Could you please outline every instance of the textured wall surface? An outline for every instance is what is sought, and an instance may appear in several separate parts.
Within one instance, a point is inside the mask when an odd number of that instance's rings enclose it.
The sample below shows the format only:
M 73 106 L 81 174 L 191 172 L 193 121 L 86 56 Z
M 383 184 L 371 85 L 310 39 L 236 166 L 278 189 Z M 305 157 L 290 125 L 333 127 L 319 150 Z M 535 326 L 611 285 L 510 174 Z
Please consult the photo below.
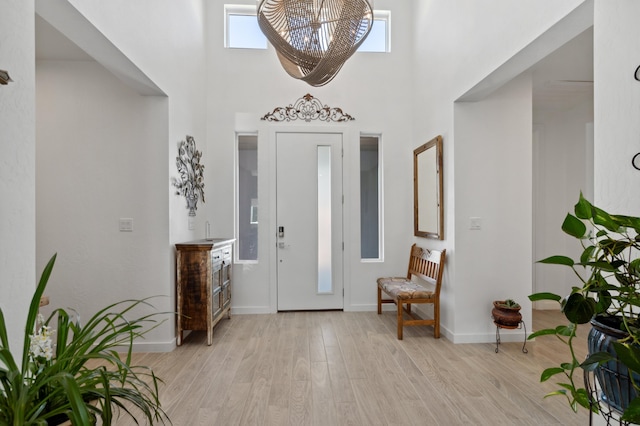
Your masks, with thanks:
M 0 177 L 0 306 L 8 323 L 11 343 L 14 348 L 21 344 L 27 308 L 36 281 L 35 262 L 35 125 L 34 14 L 33 0 L 18 1 L 0 0 L 0 68 L 9 71 L 14 82 L 0 88 Z
M 596 1 L 594 32 L 595 74 L 594 96 L 595 102 L 595 195 L 595 203 L 609 212 L 636 216 L 640 216 L 640 198 L 637 191 L 640 186 L 640 172 L 632 167 L 631 162 L 633 156 L 640 152 L 640 119 L 640 82 L 634 79 L 634 71 L 640 64 L 640 59 L 637 53 L 640 49 L 640 29 L 635 18 L 640 15 L 640 2 L 632 0 L 621 0 L 616 2 Z

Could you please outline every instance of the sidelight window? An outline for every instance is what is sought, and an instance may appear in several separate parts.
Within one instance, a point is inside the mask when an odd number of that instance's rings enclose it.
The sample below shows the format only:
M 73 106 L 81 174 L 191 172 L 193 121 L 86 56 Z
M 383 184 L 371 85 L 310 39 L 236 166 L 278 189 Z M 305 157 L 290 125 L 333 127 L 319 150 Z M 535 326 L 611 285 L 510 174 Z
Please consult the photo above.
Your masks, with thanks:
M 236 208 L 237 236 L 238 236 L 236 253 L 238 261 L 258 261 L 258 255 L 258 163 L 257 158 L 258 152 L 257 135 L 245 134 L 237 136 L 237 204 Z
M 381 204 L 380 142 L 380 136 L 361 135 L 360 140 L 360 212 L 361 234 L 361 259 L 366 260 L 382 260 Z

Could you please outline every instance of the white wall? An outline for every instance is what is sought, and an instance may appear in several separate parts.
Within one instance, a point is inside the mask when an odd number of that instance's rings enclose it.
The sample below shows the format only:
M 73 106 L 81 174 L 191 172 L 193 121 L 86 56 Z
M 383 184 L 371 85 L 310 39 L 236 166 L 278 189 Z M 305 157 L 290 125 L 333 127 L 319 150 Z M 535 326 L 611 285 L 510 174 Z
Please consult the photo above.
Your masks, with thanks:
M 33 0 L 18 1 L 0 0 L 0 69 L 7 70 L 14 81 L 5 86 L 0 86 L 0 148 L 2 152 L 0 159 L 0 223 L 0 304 L 8 329 L 10 344 L 14 354 L 20 355 L 23 341 L 24 325 L 30 300 L 40 273 L 36 277 L 35 258 L 35 79 L 34 5 Z
M 38 61 L 37 66 L 37 256 L 40 269 L 56 251 L 58 256 L 47 293 L 52 302 L 46 311 L 59 307 L 76 309 L 85 320 L 99 308 L 124 299 L 140 299 L 151 296 L 164 296 L 152 302 L 161 313 L 174 311 L 174 292 L 170 277 L 172 257 L 168 249 L 169 233 L 168 196 L 166 188 L 169 173 L 166 166 L 168 153 L 163 142 L 167 137 L 167 98 L 157 96 L 140 96 L 94 61 Z M 159 348 L 170 348 L 173 340 L 173 318 L 165 315 L 168 321 L 148 335 L 144 345 L 155 345 Z M 133 218 L 133 232 L 119 232 L 119 218 Z
M 120 82 L 98 65 L 63 63 L 44 65 L 39 80 L 39 103 L 38 126 L 47 130 L 39 133 L 39 149 L 52 149 L 47 157 L 37 155 L 50 179 L 39 179 L 38 198 L 38 264 L 44 264 L 54 250 L 64 252 L 55 273 L 72 295 L 65 294 L 52 306 L 81 304 L 83 312 L 94 312 L 109 302 L 126 298 L 164 295 L 155 303 L 159 311 L 173 311 L 175 304 L 175 260 L 173 243 L 200 237 L 203 231 L 207 204 L 200 204 L 193 229 L 188 229 L 189 222 L 184 197 L 176 196 L 170 178 L 178 175 L 175 160 L 179 141 L 192 134 L 206 159 L 205 116 L 205 92 L 203 3 L 199 0 L 178 3 L 169 1 L 110 2 L 59 0 L 52 7 L 75 7 L 115 49 L 116 54 L 123 55 L 169 97 L 142 97 Z M 175 342 L 174 322 L 171 318 L 144 341 L 144 350 L 170 350 Z M 75 186 L 59 177 L 80 170 L 93 172 Z M 117 232 L 119 217 L 133 217 L 135 231 L 129 234 Z M 84 204 L 77 199 L 74 189 L 93 202 Z M 107 63 L 106 68 L 117 68 L 117 64 Z M 87 151 L 91 143 L 100 144 Z
M 640 83 L 633 78 L 633 73 L 640 63 L 638 56 L 640 49 L 640 29 L 637 24 L 637 18 L 640 14 L 640 2 L 632 0 L 621 0 L 614 2 L 599 0 L 595 5 L 594 42 L 595 67 L 594 71 L 595 79 L 594 93 L 595 175 L 594 198 L 596 205 L 613 214 L 640 215 L 640 199 L 637 195 L 640 184 L 640 172 L 632 167 L 631 158 L 640 151 L 638 140 L 640 133 Z
M 529 141 L 528 152 L 518 151 L 516 157 L 507 156 L 513 151 L 492 150 L 492 158 L 478 151 L 479 141 L 468 133 L 463 141 L 457 131 L 461 112 L 471 121 L 475 114 L 484 115 L 481 106 L 456 104 L 454 114 L 454 102 L 470 89 L 481 82 L 500 87 L 491 75 L 583 2 L 579 0 L 558 2 L 551 0 L 531 0 L 516 2 L 505 0 L 489 0 L 481 2 L 470 0 L 439 1 L 433 0 L 414 3 L 415 49 L 415 85 L 413 103 L 413 135 L 426 141 L 438 134 L 443 135 L 445 231 L 445 241 L 415 239 L 429 248 L 447 248 L 447 261 L 442 290 L 442 324 L 447 336 L 456 341 L 489 341 L 491 300 L 512 296 L 525 304 L 525 311 L 531 310 L 525 296 L 531 291 L 531 245 L 525 248 L 523 244 L 532 238 L 516 234 L 524 240 L 512 242 L 503 230 L 512 229 L 514 219 L 508 218 L 504 228 L 487 228 L 498 218 L 503 218 L 505 205 L 487 200 L 500 201 L 484 187 L 476 194 L 467 191 L 478 188 L 475 167 L 461 169 L 462 156 L 469 151 L 485 159 L 487 167 L 501 171 L 500 182 L 517 182 L 522 193 L 513 194 L 516 198 L 508 201 L 509 205 L 521 203 L 530 207 L 531 183 L 531 94 L 522 88 L 520 96 L 528 96 L 528 106 L 524 99 L 511 98 L 514 110 L 503 113 L 529 126 L 526 132 L 512 127 L 506 119 L 499 123 L 491 121 L 491 128 L 502 133 L 501 126 L 519 135 L 520 142 Z M 522 257 L 514 260 L 506 270 L 519 280 L 498 280 L 486 273 L 473 277 L 475 271 L 486 271 L 486 265 L 502 265 L 500 258 L 505 252 L 520 252 Z M 469 235 L 468 220 L 473 215 L 489 221 L 482 231 Z M 473 245 L 482 250 L 474 255 L 461 245 L 475 238 L 482 239 Z M 458 203 L 467 202 L 467 197 L 478 200 L 476 207 L 467 203 L 463 209 Z M 523 219 L 531 220 L 531 211 L 518 210 Z M 478 137 L 486 143 L 486 135 L 480 125 Z M 487 113 L 500 114 L 500 106 L 495 105 Z M 522 165 L 523 169 L 506 166 L 504 162 Z M 498 251 L 492 251 L 483 246 L 484 242 Z M 525 320 L 530 317 L 530 312 L 525 312 Z M 529 113 L 528 125 L 524 118 Z M 505 143 L 499 139 L 496 144 Z
M 100 31 L 169 96 L 169 119 L 168 123 L 169 140 L 165 141 L 169 152 L 169 164 L 170 176 L 177 176 L 175 161 L 178 143 L 188 135 L 195 137 L 198 150 L 207 158 L 205 132 L 205 80 L 207 76 L 205 71 L 204 4 L 202 0 L 175 1 L 167 0 L 148 0 L 136 1 L 118 0 L 106 2 L 98 0 L 68 0 Z M 199 204 L 194 230 L 189 230 L 185 198 L 172 195 L 169 199 L 171 243 L 202 237 L 208 204 Z M 205 178 L 208 183 L 211 176 L 205 170 Z M 205 188 L 205 199 L 207 194 L 208 184 Z M 167 187 L 171 194 L 175 192 Z
M 534 68 L 534 109 L 533 113 L 534 129 L 534 181 L 534 261 L 556 254 L 563 254 L 577 258 L 582 252 L 579 242 L 561 231 L 561 225 L 567 212 L 571 213 L 581 191 L 588 200 L 593 200 L 593 84 L 583 82 L 593 82 L 593 26 L 538 63 Z M 572 286 L 577 283 L 575 275 L 570 268 L 534 263 L 534 292 L 552 292 L 562 295 L 569 294 Z M 557 302 L 541 301 L 534 304 L 537 309 L 559 309 Z
M 567 213 L 573 213 L 573 207 L 578 200 L 581 191 L 590 200 L 593 175 L 593 165 L 588 165 L 589 153 L 587 127 L 593 120 L 593 99 L 581 103 L 568 110 L 551 110 L 541 111 L 533 116 L 539 133 L 537 153 L 534 163 L 535 188 L 534 205 L 534 260 L 539 260 L 554 255 L 566 255 L 577 259 L 582 252 L 581 246 L 576 239 L 561 232 L 561 226 Z M 552 292 L 563 296 L 570 294 L 572 286 L 576 285 L 576 277 L 570 268 L 534 263 L 535 275 L 534 292 Z M 549 305 L 542 304 L 538 307 L 559 308 L 555 302 Z
M 531 79 L 529 75 L 523 75 L 497 90 L 483 101 L 456 103 L 454 107 L 456 144 L 454 148 L 456 192 L 455 197 L 455 250 L 457 266 L 455 287 L 464 291 L 456 292 L 456 306 L 453 318 L 454 327 L 444 326 L 449 338 L 455 342 L 490 341 L 495 338 L 495 327 L 490 319 L 492 300 L 514 299 L 521 304 L 524 322 L 531 324 L 530 303 L 526 297 L 531 292 L 532 262 L 532 212 Z M 472 217 L 481 219 L 481 230 L 471 230 L 469 224 Z

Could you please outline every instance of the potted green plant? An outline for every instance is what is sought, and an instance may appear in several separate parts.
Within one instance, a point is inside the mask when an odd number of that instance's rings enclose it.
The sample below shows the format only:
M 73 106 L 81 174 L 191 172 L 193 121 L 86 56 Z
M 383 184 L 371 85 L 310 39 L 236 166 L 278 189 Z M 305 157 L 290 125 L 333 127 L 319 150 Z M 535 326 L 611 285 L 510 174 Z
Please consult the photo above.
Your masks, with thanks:
M 493 302 L 494 307 L 492 311 L 492 316 L 496 324 L 505 327 L 517 327 L 520 323 L 522 319 L 522 316 L 520 312 L 521 307 L 520 304 L 511 299 L 504 300 L 498 300 Z
M 56 259 L 55 254 L 45 267 L 31 302 L 26 322 L 22 357 L 19 365 L 9 346 L 8 336 L 4 316 L 0 308 L 0 425 L 53 425 L 69 421 L 75 425 L 91 425 L 99 417 L 104 425 L 111 424 L 121 412 L 136 420 L 144 418 L 150 423 L 170 421 L 161 407 L 158 392 L 159 380 L 150 369 L 132 364 L 132 345 L 135 338 L 142 336 L 159 323 L 154 318 L 157 313 L 134 319 L 127 318 L 135 308 L 142 304 L 147 304 L 146 300 L 133 300 L 112 304 L 96 313 L 83 325 L 63 309 L 56 309 L 46 321 L 39 316 L 39 303 L 45 289 Z M 51 329 L 55 321 L 56 330 Z
M 600 399 L 622 414 L 622 420 L 636 423 L 640 423 L 640 400 L 638 393 L 640 382 L 640 321 L 640 218 L 610 214 L 590 203 L 581 194 L 573 214 L 567 214 L 562 226 L 564 232 L 580 241 L 583 248 L 580 258 L 576 260 L 561 255 L 544 258 L 540 263 L 560 265 L 573 269 L 580 285 L 574 286 L 569 295 L 563 296 L 551 293 L 537 293 L 529 296 L 531 301 L 550 300 L 558 302 L 568 322 L 554 328 L 541 330 L 531 334 L 530 338 L 553 334 L 568 345 L 570 361 L 542 371 L 541 382 L 560 376 L 566 380 L 559 383 L 560 389 L 547 395 L 564 395 L 575 412 L 581 406 L 598 413 Z M 589 356 L 582 362 L 576 358 L 574 347 L 577 325 L 591 322 L 592 327 L 588 337 Z M 585 371 L 593 371 L 602 393 L 594 399 L 581 384 Z

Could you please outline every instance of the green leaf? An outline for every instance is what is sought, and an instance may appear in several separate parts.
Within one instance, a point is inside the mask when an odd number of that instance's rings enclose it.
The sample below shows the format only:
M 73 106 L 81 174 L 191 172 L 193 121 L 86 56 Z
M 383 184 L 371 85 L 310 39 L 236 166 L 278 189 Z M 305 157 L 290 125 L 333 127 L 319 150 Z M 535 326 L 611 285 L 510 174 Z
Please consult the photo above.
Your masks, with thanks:
M 616 342 L 612 342 L 613 346 L 620 361 L 627 367 L 631 370 L 635 372 L 640 373 L 640 350 L 638 347 L 624 343 Z
M 598 293 L 598 299 L 596 305 L 596 312 L 601 313 L 606 312 L 612 304 L 612 297 L 608 290 L 599 290 Z
M 637 278 L 640 278 L 640 258 L 636 258 L 629 263 L 629 270 L 630 274 Z
M 558 367 L 551 367 L 553 368 L 548 368 L 543 371 L 541 375 L 540 382 L 542 382 L 546 381 L 550 378 L 558 374 L 563 373 L 566 371 L 562 368 Z
M 604 352 L 597 352 L 588 356 L 585 360 L 580 366 L 584 369 L 588 371 L 592 371 L 596 369 L 600 365 L 601 365 L 615 358 L 610 353 Z
M 606 261 L 594 261 L 596 262 L 592 262 L 580 263 L 581 266 L 586 266 L 606 272 L 614 272 L 618 269 L 616 267 L 612 266 L 612 264 Z
M 536 337 L 547 335 L 556 335 L 556 329 L 544 329 L 531 333 L 528 338 L 528 339 L 532 339 Z
M 77 383 L 71 375 L 67 373 L 62 373 L 60 380 L 65 390 L 71 410 L 67 413 L 73 425 L 87 425 L 91 424 L 89 411 L 88 411 Z
M 56 352 L 56 357 L 60 357 L 66 348 L 68 342 L 69 330 L 69 316 L 67 312 L 63 310 L 57 310 L 58 319 L 56 333 L 57 337 Z
M 632 245 L 628 242 L 620 239 L 605 238 L 598 241 L 598 246 L 606 251 L 605 252 L 609 257 L 618 255 Z M 614 263 L 612 260 L 612 264 Z
M 552 396 L 561 395 L 565 395 L 565 397 L 567 393 L 566 390 L 557 390 L 546 394 L 544 397 L 545 398 Z
M 570 384 L 564 383 L 557 383 L 557 385 L 561 386 L 561 387 L 566 389 L 570 391 L 573 394 L 575 390 L 574 386 Z
M 609 230 L 609 231 L 616 232 L 620 229 L 621 223 L 614 218 L 613 216 L 601 209 L 594 206 L 593 209 L 593 222 L 597 225 L 603 226 Z
M 9 349 L 9 343 L 8 336 L 6 328 L 6 325 L 2 309 L 0 309 L 0 344 L 1 344 L 3 348 Z
M 538 262 L 538 263 L 549 264 L 555 264 L 559 265 L 574 266 L 575 262 L 570 258 L 566 256 L 556 255 L 557 256 L 552 256 L 539 261 Z
M 574 334 L 575 330 L 575 324 L 572 324 L 568 325 L 563 325 L 557 326 L 555 330 L 557 335 L 562 336 L 568 337 Z
M 580 262 L 583 264 L 589 262 L 589 261 L 593 256 L 593 254 L 595 250 L 595 246 L 591 245 L 587 247 L 586 247 L 582 254 L 580 258 Z
M 596 300 L 590 297 L 586 298 L 580 293 L 572 293 L 567 300 L 563 308 L 563 311 L 566 317 L 573 323 L 582 324 L 588 323 L 596 312 Z
M 7 368 L 7 372 L 11 374 L 12 373 L 14 374 L 18 372 L 18 367 L 15 361 L 13 356 L 8 348 L 2 347 L 0 350 L 0 367 L 4 364 Z M 4 371 L 1 368 L 0 371 Z
M 580 239 L 585 236 L 587 231 L 586 226 L 581 220 L 571 214 L 567 214 L 564 221 L 562 225 L 562 230 L 569 235 L 573 236 Z
M 640 233 L 640 217 L 632 216 L 634 217 L 628 217 L 628 227 L 633 228 L 638 235 L 635 236 L 637 237 Z
M 112 401 L 111 390 L 108 384 L 109 379 L 105 371 L 101 369 L 100 374 L 100 378 L 103 382 L 104 394 L 104 400 L 102 416 L 103 424 L 111 424 L 113 415 L 111 407 Z
M 622 421 L 627 421 L 634 424 L 640 424 L 640 397 L 636 397 L 630 402 L 628 406 L 625 410 L 621 418 Z
M 535 293 L 528 296 L 528 297 L 530 301 L 551 300 L 555 301 L 560 302 L 561 298 L 562 297 L 558 295 L 553 293 L 545 292 L 541 292 L 539 293 Z
M 40 301 L 45 290 L 49 278 L 56 260 L 57 254 L 54 254 L 47 264 L 44 269 L 37 287 L 32 298 L 29 309 L 25 327 L 25 337 L 23 345 L 22 372 L 26 372 L 28 367 L 29 358 L 30 340 L 26 337 L 33 334 L 38 313 L 39 313 Z
M 575 205 L 574 210 L 575 213 L 578 218 L 586 220 L 591 219 L 593 215 L 593 206 L 585 199 L 581 193 L 578 203 Z
M 587 389 L 581 388 L 580 389 L 576 389 L 573 395 L 577 403 L 581 405 L 581 406 L 585 408 L 590 409 L 590 402 L 589 395 L 586 390 Z

